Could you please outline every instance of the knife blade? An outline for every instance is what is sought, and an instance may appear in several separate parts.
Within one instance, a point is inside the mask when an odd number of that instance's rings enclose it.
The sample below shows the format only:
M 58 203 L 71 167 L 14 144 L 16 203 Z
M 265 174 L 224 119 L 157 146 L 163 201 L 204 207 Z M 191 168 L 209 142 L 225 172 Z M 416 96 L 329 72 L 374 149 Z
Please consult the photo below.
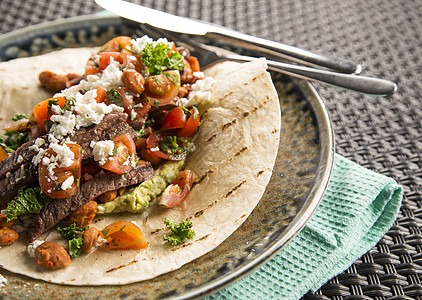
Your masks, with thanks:
M 362 69 L 361 65 L 349 60 L 340 58 L 323 55 L 292 46 L 269 40 L 244 34 L 228 28 L 198 20 L 176 16 L 168 13 L 124 1 L 120 0 L 94 0 L 98 5 L 105 9 L 122 17 L 139 23 L 146 24 L 169 31 L 200 36 L 216 40 L 223 40 L 237 47 L 249 50 L 259 55 L 268 56 L 273 59 L 287 60 L 315 67 L 320 67 L 340 72 L 354 74 L 359 74 Z

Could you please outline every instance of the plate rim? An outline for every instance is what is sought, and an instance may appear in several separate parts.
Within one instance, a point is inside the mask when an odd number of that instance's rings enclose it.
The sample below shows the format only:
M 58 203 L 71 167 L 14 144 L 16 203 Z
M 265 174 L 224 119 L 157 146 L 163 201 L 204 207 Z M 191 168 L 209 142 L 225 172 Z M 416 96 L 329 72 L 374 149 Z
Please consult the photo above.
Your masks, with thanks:
M 318 182 L 318 186 L 314 185 L 311 190 L 308 199 L 305 206 L 301 208 L 293 219 L 294 222 L 289 224 L 285 230 L 287 233 L 273 245 L 260 253 L 256 258 L 235 271 L 231 272 L 209 282 L 204 286 L 195 287 L 190 291 L 174 296 L 170 296 L 170 299 L 186 299 L 203 297 L 212 294 L 245 277 L 256 270 L 275 256 L 301 231 L 312 216 L 320 203 L 327 188 L 331 175 L 334 164 L 335 149 L 334 128 L 329 113 L 322 98 L 313 85 L 308 81 L 301 79 L 292 78 L 293 82 L 303 91 L 314 98 L 305 97 L 310 104 L 317 120 L 319 134 L 324 133 L 325 143 L 320 142 L 320 159 L 318 163 L 319 176 L 322 176 Z M 92 25 L 102 24 L 107 21 L 118 23 L 122 26 L 125 19 L 113 14 L 102 12 L 86 15 L 64 18 L 32 25 L 21 28 L 5 33 L 0 36 L 0 48 L 8 44 L 17 44 L 18 39 L 24 35 L 28 38 L 35 37 L 53 32 L 57 32 L 56 25 L 68 26 L 67 30 L 74 28 L 80 28 L 82 22 Z M 296 216 L 301 214 L 301 217 L 296 220 Z M 113 25 L 113 23 L 107 25 Z

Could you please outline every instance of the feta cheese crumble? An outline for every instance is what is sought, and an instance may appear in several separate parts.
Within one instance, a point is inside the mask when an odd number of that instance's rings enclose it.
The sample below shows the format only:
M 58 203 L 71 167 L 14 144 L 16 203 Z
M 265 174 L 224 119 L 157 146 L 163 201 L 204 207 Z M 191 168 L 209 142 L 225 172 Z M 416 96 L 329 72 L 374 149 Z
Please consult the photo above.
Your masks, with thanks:
M 93 150 L 94 160 L 99 162 L 100 165 L 104 165 L 107 161 L 107 157 L 113 155 L 113 151 L 115 146 L 113 141 L 109 140 L 105 141 L 101 141 L 97 142 L 93 141 L 90 143 L 90 147 L 94 149 Z

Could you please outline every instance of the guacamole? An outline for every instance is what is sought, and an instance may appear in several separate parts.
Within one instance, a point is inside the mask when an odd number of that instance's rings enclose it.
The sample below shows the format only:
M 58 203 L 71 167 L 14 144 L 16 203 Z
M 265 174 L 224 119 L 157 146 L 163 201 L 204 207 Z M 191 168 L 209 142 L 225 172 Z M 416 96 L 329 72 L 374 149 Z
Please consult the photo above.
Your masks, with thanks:
M 138 213 L 144 211 L 148 206 L 149 202 L 154 199 L 163 192 L 166 187 L 174 180 L 184 164 L 184 160 L 178 161 L 170 161 L 161 166 L 156 170 L 155 175 L 152 179 L 143 182 L 137 186 L 128 189 L 123 195 L 116 197 L 113 201 L 98 205 L 97 214 L 102 214 L 122 212 L 127 212 Z

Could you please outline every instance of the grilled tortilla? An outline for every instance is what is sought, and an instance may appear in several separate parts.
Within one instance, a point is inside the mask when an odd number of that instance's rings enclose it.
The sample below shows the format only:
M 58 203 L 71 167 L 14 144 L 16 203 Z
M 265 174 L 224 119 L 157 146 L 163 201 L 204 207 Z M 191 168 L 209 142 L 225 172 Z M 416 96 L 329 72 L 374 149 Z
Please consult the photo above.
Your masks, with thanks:
M 270 179 L 279 143 L 280 119 L 280 109 L 277 94 L 266 68 L 265 58 L 249 63 L 241 64 L 230 62 L 222 63 L 205 70 L 206 76 L 212 76 L 215 80 L 212 90 L 212 104 L 205 113 L 201 127 L 194 139 L 195 147 L 186 160 L 186 168 L 194 171 L 198 179 L 185 202 L 171 209 L 159 208 L 153 200 L 145 212 L 140 214 L 114 214 L 98 217 L 91 225 L 101 229 L 116 221 L 123 220 L 137 222 L 149 244 L 148 248 L 140 250 L 111 251 L 100 248 L 88 255 L 84 254 L 72 260 L 71 265 L 64 269 L 53 271 L 43 269 L 26 253 L 27 241 L 25 234 L 21 234 L 19 239 L 12 245 L 0 248 L 0 264 L 4 269 L 31 277 L 56 283 L 74 285 L 117 285 L 150 279 L 164 273 L 174 270 L 214 249 L 234 232 L 250 214 L 261 198 Z M 48 97 L 38 86 L 37 78 L 40 71 L 49 70 L 62 74 L 73 72 L 82 74 L 85 63 L 92 51 L 85 49 L 71 49 L 30 58 L 20 59 L 0 64 L 0 76 L 9 78 L 0 82 L 1 97 L 0 102 L 1 110 L 0 117 L 3 121 L 18 112 L 29 112 L 38 101 Z M 169 234 L 163 223 L 166 217 L 177 222 L 189 218 L 193 223 L 195 237 L 178 246 L 169 246 L 163 239 L 163 234 Z M 54 231 L 43 235 L 37 239 L 55 241 L 64 245 L 66 242 Z M 25 76 L 15 77 L 11 74 L 25 74 Z

